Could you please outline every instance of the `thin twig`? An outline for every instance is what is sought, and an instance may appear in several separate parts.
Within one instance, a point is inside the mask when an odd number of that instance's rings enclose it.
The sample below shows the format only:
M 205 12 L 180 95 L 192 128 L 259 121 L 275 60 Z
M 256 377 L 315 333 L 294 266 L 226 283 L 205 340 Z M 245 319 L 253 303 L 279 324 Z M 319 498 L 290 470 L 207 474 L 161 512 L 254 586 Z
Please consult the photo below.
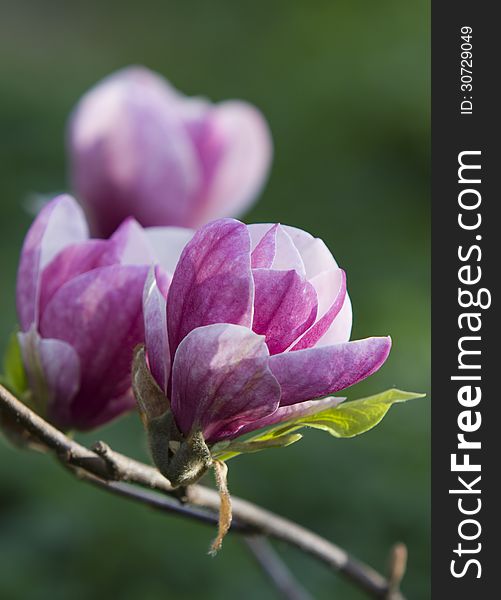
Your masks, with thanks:
M 251 551 L 255 559 L 262 569 L 273 583 L 278 592 L 284 600 L 312 600 L 311 596 L 301 585 L 275 551 L 268 540 L 263 535 L 253 535 L 243 537 L 246 544 Z
M 112 493 L 127 497 L 162 510 L 213 523 L 220 508 L 220 497 L 216 491 L 201 485 L 194 485 L 187 488 L 179 503 L 179 494 L 156 469 L 116 452 L 103 443 L 99 443 L 91 450 L 69 438 L 32 411 L 0 385 L 0 408 L 33 436 L 77 475 Z M 392 591 L 387 579 L 365 564 L 351 557 L 345 550 L 303 527 L 241 498 L 232 496 L 232 503 L 234 520 L 230 531 L 260 533 L 285 542 L 320 560 L 346 577 L 374 598 L 386 599 L 390 590 L 392 600 L 405 600 L 399 591 Z M 133 484 L 161 492 L 178 500 L 167 504 L 166 499 L 140 492 L 132 486 L 124 486 L 123 483 Z M 197 508 L 212 511 L 212 517 L 195 512 Z
M 406 571 L 408 553 L 407 548 L 404 543 L 397 543 L 392 548 L 390 552 L 388 570 L 388 585 L 387 600 L 392 600 L 399 591 L 400 584 Z
M 218 516 L 211 511 L 201 508 L 191 506 L 171 497 L 139 488 L 136 486 L 126 483 L 109 481 L 105 481 L 86 473 L 84 474 L 79 474 L 79 478 L 84 480 L 99 488 L 103 489 L 115 495 L 123 497 L 141 503 L 159 511 L 178 515 L 213 526 L 217 526 L 218 522 Z M 240 532 L 249 532 L 250 528 L 244 524 L 237 522 L 234 525 L 234 530 Z

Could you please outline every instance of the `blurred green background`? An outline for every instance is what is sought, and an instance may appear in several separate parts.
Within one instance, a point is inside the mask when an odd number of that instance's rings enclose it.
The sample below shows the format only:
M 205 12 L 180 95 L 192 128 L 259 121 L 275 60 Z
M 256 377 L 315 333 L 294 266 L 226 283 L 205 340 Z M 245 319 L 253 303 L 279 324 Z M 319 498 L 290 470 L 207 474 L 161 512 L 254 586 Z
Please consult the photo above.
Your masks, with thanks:
M 208 95 L 213 101 L 237 96 L 259 105 L 269 121 L 275 142 L 275 158 L 270 181 L 247 221 L 277 221 L 297 225 L 323 238 L 346 271 L 354 309 L 354 338 L 391 333 L 395 344 L 390 359 L 380 372 L 350 392 L 351 399 L 395 385 L 413 391 L 429 391 L 429 8 L 428 1 L 370 0 L 276 1 L 186 0 L 98 1 L 0 0 L 0 265 L 2 281 L 0 296 L 0 350 L 15 323 L 14 292 L 17 255 L 31 218 L 26 209 L 33 194 L 53 192 L 67 188 L 64 148 L 64 122 L 74 103 L 89 86 L 110 72 L 131 63 L 141 63 L 164 74 L 184 93 Z M 0 596 L 1 600 L 208 599 L 272 599 L 276 596 L 240 541 L 230 535 L 217 559 L 205 555 L 213 532 L 204 526 L 164 516 L 78 483 L 54 463 L 38 455 L 13 450 L 0 442 Z M 429 598 L 430 535 L 429 474 L 429 400 L 395 407 L 378 428 L 355 440 L 337 440 L 310 430 L 302 442 L 289 448 L 236 459 L 230 466 L 231 491 L 279 512 L 323 534 L 382 571 L 391 545 L 399 539 L 409 546 L 409 568 L 402 588 L 410 600 Z M 355 600 L 365 596 L 322 566 L 286 547 L 278 549 L 315 598 Z M 106 439 L 118 450 L 144 458 L 144 437 L 136 415 L 132 415 L 82 440 Z

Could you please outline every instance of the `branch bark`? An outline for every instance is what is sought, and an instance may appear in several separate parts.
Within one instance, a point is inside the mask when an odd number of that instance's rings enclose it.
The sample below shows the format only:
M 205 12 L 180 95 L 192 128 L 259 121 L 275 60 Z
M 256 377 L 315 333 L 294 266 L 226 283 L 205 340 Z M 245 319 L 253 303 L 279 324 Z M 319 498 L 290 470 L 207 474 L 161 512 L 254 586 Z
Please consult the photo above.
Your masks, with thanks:
M 273 583 L 275 587 L 284 600 L 313 600 L 309 593 L 300 585 L 286 565 L 275 552 L 270 543 L 266 538 L 260 535 L 255 535 L 251 536 L 244 536 L 244 540 L 247 546 L 253 554 L 256 561 L 264 572 Z
M 174 513 L 209 524 L 217 524 L 220 499 L 216 491 L 201 485 L 193 485 L 180 492 L 173 489 L 169 482 L 156 469 L 114 451 L 101 441 L 90 450 L 68 437 L 32 411 L 0 384 L 0 410 L 31 434 L 34 439 L 55 455 L 62 464 L 78 477 L 113 494 L 128 498 L 162 511 Z M 238 497 L 232 496 L 233 518 L 231 531 L 246 534 L 260 534 L 280 540 L 299 549 L 336 570 L 374 598 L 389 600 L 405 600 L 401 593 L 384 577 L 369 566 L 352 557 L 343 549 L 313 532 L 291 521 Z

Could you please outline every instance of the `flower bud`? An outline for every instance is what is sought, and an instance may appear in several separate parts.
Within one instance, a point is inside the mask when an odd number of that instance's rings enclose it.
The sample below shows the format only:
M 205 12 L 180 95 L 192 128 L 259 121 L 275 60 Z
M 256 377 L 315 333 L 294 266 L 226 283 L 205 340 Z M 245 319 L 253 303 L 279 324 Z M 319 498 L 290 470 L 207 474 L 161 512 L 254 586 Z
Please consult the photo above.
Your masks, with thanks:
M 144 286 L 151 263 L 157 262 L 155 248 L 162 240 L 163 254 L 179 255 L 182 237 L 188 240 L 192 232 L 168 228 L 154 230 L 152 236 L 131 219 L 125 221 L 108 240 L 89 239 L 86 222 L 79 206 L 71 196 L 60 196 L 45 205 L 27 233 L 21 254 L 17 282 L 17 305 L 20 328 L 18 336 L 22 359 L 29 386 L 28 391 L 31 407 L 60 428 L 86 430 L 96 427 L 133 408 L 134 400 L 131 388 L 130 371 L 134 346 L 144 342 L 142 299 Z M 171 280 L 162 268 L 156 267 L 156 280 L 163 295 Z
M 385 362 L 392 343 L 389 337 L 376 337 L 350 342 L 351 304 L 347 295 L 345 276 L 323 242 L 298 229 L 276 225 L 245 225 L 233 219 L 221 219 L 201 228 L 185 247 L 175 270 L 167 299 L 161 295 L 154 275 L 145 286 L 144 303 L 147 368 L 157 383 L 155 403 L 168 408 L 182 439 L 191 442 L 193 453 L 200 438 L 209 449 L 217 443 L 232 440 L 250 431 L 315 413 L 338 404 L 342 400 L 331 395 L 368 377 Z
M 168 225 L 198 227 L 212 219 L 224 216 L 235 216 L 245 211 L 258 195 L 268 173 L 272 152 L 271 136 L 265 120 L 257 109 L 243 101 L 227 101 L 215 105 L 204 99 L 185 97 L 158 75 L 142 67 L 129 67 L 107 77 L 83 96 L 71 116 L 68 133 L 68 149 L 73 186 L 88 215 L 94 232 L 101 236 L 108 236 L 127 216 L 132 216 L 145 226 Z

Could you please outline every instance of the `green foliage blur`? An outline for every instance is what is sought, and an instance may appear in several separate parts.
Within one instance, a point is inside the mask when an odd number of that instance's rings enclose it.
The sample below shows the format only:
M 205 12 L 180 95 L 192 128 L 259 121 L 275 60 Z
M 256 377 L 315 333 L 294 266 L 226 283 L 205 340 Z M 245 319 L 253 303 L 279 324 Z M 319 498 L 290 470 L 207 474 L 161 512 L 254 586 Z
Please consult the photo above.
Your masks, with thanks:
M 14 287 L 19 250 L 30 221 L 34 197 L 67 189 L 64 143 L 65 121 L 72 107 L 84 90 L 111 71 L 136 62 L 163 73 L 183 92 L 219 100 L 235 97 L 252 101 L 265 113 L 273 133 L 276 154 L 271 176 L 262 198 L 246 217 L 247 222 L 274 221 L 297 225 L 324 239 L 347 274 L 354 311 L 354 338 L 391 334 L 394 342 L 392 355 L 380 372 L 348 392 L 351 399 L 393 387 L 429 393 L 429 5 L 425 0 L 316 0 L 237 0 L 141 0 L 69 2 L 65 0 L 0 0 L 0 351 L 4 348 L 16 321 Z M 272 599 L 277 597 L 238 538 L 230 535 L 215 560 L 206 555 L 213 531 L 204 526 L 164 515 L 107 495 L 73 479 L 48 458 L 12 449 L 0 440 L 0 598 L 7 600 L 120 600 Z M 296 520 L 331 539 L 380 570 L 385 570 L 388 550 L 396 540 L 409 546 L 409 568 L 402 588 L 410 600 L 429 598 L 429 552 L 429 400 L 418 400 L 394 407 L 377 428 L 354 440 L 337 440 L 311 429 L 300 442 L 288 448 L 239 457 L 229 463 L 231 491 Z M 316 599 L 360 600 L 365 596 L 336 575 L 295 551 L 279 546 L 281 554 Z M 146 459 L 143 431 L 134 413 L 101 430 L 78 438 L 89 443 L 102 438 L 123 452 Z

